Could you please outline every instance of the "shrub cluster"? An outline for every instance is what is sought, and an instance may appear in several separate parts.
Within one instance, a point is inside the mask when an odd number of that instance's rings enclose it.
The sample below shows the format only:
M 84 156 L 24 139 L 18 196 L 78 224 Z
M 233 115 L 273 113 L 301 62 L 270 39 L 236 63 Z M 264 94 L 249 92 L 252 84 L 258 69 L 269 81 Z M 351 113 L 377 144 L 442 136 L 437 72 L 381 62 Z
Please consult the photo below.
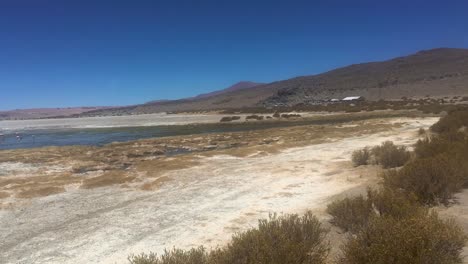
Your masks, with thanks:
M 410 157 L 410 153 L 405 146 L 398 146 L 394 145 L 394 143 L 390 141 L 386 141 L 379 146 L 372 148 L 372 152 L 376 163 L 381 165 L 385 168 L 393 168 L 402 166 L 408 161 Z
M 371 149 L 367 147 L 361 150 L 357 150 L 353 152 L 352 156 L 352 160 L 355 166 L 366 165 L 372 163 L 378 164 L 383 166 L 383 168 L 393 168 L 403 166 L 410 158 L 410 153 L 405 146 L 396 146 L 392 141 L 385 141 L 380 146 L 376 146 Z
M 357 232 L 367 226 L 368 222 L 374 217 L 381 216 L 388 216 L 396 218 L 403 218 L 420 211 L 424 211 L 424 209 L 417 204 L 414 198 L 403 193 L 388 188 L 384 188 L 381 190 L 368 190 L 367 197 L 359 196 L 350 198 L 346 198 L 333 202 L 327 206 L 327 211 L 332 217 L 332 223 L 345 231 L 349 231 L 353 233 Z
M 178 249 L 167 251 L 161 256 L 152 253 L 130 256 L 129 260 L 131 264 L 282 264 L 287 263 L 310 264 L 319 264 L 324 263 L 329 251 L 329 247 L 325 240 L 327 230 L 323 228 L 318 220 L 313 216 L 311 212 L 307 212 L 304 216 L 290 215 L 281 216 L 271 215 L 269 219 L 259 221 L 258 228 L 251 229 L 233 236 L 231 242 L 224 248 L 211 251 L 207 251 L 202 247 L 186 251 Z
M 227 117 L 222 117 L 220 121 L 221 122 L 229 122 L 237 120 L 239 120 L 242 118 L 239 116 L 225 116 Z
M 468 110 L 463 111 L 459 110 L 449 113 L 438 122 L 431 127 L 431 130 L 439 134 L 418 141 L 415 146 L 415 158 L 404 166 L 401 170 L 388 172 L 384 174 L 384 184 L 390 188 L 398 188 L 415 195 L 422 204 L 431 205 L 435 205 L 441 203 L 445 204 L 449 203 L 455 193 L 468 185 L 468 137 L 465 131 L 460 129 L 468 125 Z
M 281 118 L 287 118 L 285 119 L 294 118 L 298 118 L 302 116 L 299 114 L 281 114 Z
M 384 188 L 378 191 L 369 190 L 366 198 L 360 196 L 353 198 L 347 198 L 330 204 L 326 210 L 333 216 L 332 223 L 347 231 L 353 233 L 342 247 L 342 253 L 338 263 L 354 264 L 379 263 L 435 263 L 460 263 L 460 254 L 467 238 L 460 227 L 452 221 L 443 221 L 439 219 L 436 213 L 418 204 L 415 198 L 390 188 Z
M 354 151 L 352 154 L 352 161 L 355 166 L 368 165 L 370 161 L 371 157 L 371 152 L 369 148 L 367 146 L 366 148 L 359 150 Z
M 404 190 L 409 193 L 415 194 L 421 203 L 431 205 L 436 205 L 440 203 L 447 204 L 452 197 L 453 194 L 461 189 L 464 183 L 463 176 L 458 173 L 454 163 L 447 156 L 443 155 L 432 158 L 418 159 L 408 164 L 398 171 L 395 170 L 384 173 L 383 179 L 385 185 L 391 188 L 399 188 Z
M 340 263 L 347 264 L 365 264 L 386 263 L 409 264 L 441 264 L 461 263 L 460 253 L 464 246 L 466 238 L 461 228 L 452 221 L 443 221 L 434 213 L 429 213 L 425 212 L 412 215 L 413 216 L 400 219 L 391 217 L 374 217 L 365 228 L 360 230 L 357 234 L 349 239 L 344 245 Z
M 250 119 L 257 120 L 263 120 L 264 118 L 264 116 L 256 115 L 248 115 L 250 116 L 246 116 L 246 120 L 252 120 Z

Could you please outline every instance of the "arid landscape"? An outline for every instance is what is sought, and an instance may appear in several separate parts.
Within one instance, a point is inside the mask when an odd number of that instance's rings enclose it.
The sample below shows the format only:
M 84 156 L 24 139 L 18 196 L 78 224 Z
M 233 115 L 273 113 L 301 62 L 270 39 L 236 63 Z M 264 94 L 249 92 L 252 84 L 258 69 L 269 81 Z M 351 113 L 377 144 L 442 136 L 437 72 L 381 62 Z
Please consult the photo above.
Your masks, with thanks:
M 468 15 L 468 1 L 144 1 L 47 1 L 0 1 L 0 264 L 399 264 L 468 264 Z
M 412 112 L 398 117 L 381 113 L 368 116 L 363 120 L 319 125 L 307 125 L 240 132 L 207 134 L 142 140 L 112 144 L 101 147 L 47 147 L 38 149 L 2 150 L 0 158 L 0 211 L 1 257 L 8 263 L 124 263 L 128 254 L 153 251 L 160 253 L 175 246 L 185 248 L 201 245 L 212 247 L 224 245 L 233 233 L 253 227 L 259 218 L 267 217 L 269 213 L 302 213 L 310 208 L 326 224 L 329 218 L 325 212 L 326 204 L 337 197 L 365 192 L 366 186 L 374 186 L 378 181 L 379 167 L 374 165 L 354 167 L 350 160 L 354 150 L 389 140 L 401 145 L 411 146 L 419 138 L 418 129 L 426 129 L 439 119 L 435 116 L 419 117 Z M 342 236 L 334 230 L 328 238 L 337 241 Z M 334 248 L 330 258 L 338 252 Z

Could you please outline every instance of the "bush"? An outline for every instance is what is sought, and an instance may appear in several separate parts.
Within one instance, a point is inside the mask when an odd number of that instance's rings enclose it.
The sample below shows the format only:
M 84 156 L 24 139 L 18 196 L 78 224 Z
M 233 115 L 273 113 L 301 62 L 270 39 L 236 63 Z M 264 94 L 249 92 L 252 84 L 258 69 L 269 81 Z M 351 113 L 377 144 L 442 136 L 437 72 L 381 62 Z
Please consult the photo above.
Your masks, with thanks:
M 291 118 L 298 118 L 302 116 L 299 114 L 282 114 L 281 117 L 284 118 L 288 119 Z
M 442 133 L 455 132 L 459 130 L 462 126 L 468 127 L 468 111 L 465 109 L 461 109 L 459 110 L 452 111 L 447 114 L 447 115 L 443 117 L 436 123 L 431 127 L 431 130 L 437 133 Z
M 425 135 L 426 134 L 426 130 L 424 128 L 420 128 L 418 131 L 418 135 L 421 136 Z
M 352 161 L 354 165 L 355 166 L 368 165 L 371 157 L 371 151 L 367 147 L 361 150 L 357 150 L 352 153 Z
M 440 155 L 432 158 L 422 159 L 418 159 L 408 164 L 398 171 L 390 171 L 383 174 L 384 185 L 390 188 L 398 189 L 402 189 L 408 193 L 413 193 L 421 203 L 431 205 L 436 205 L 440 203 L 447 204 L 452 197 L 453 193 L 461 189 L 464 183 L 464 179 L 457 167 L 446 155 Z
M 329 251 L 329 246 L 325 242 L 325 237 L 328 231 L 323 228 L 318 220 L 313 216 L 311 212 L 307 212 L 304 216 L 292 215 L 279 216 L 271 215 L 268 220 L 260 220 L 258 227 L 232 236 L 232 241 L 224 248 L 208 252 L 202 247 L 186 251 L 178 249 L 167 251 L 161 256 L 152 253 L 148 254 L 142 254 L 135 256 L 130 256 L 129 260 L 131 264 L 280 264 L 289 263 L 312 264 L 319 264 L 324 263 Z
M 370 217 L 373 212 L 372 207 L 372 203 L 367 199 L 362 196 L 358 196 L 351 198 L 345 198 L 341 200 L 330 203 L 327 207 L 327 213 L 333 217 L 331 223 L 339 227 L 345 231 L 357 232 L 361 228 L 366 225 Z
M 354 233 L 365 227 L 372 217 L 383 216 L 390 216 L 398 219 L 406 217 L 419 212 L 423 212 L 425 209 L 418 205 L 415 198 L 387 188 L 384 188 L 380 190 L 373 190 L 369 189 L 367 193 L 367 198 L 360 196 L 352 198 L 347 198 L 333 202 L 327 206 L 327 211 L 333 218 L 331 223 L 339 227 L 345 231 L 349 231 Z
M 402 146 L 398 146 L 394 145 L 394 143 L 390 141 L 382 142 L 382 145 L 375 147 L 371 150 L 377 164 L 381 165 L 385 168 L 393 168 L 403 166 L 410 158 L 410 152 L 406 150 L 406 147 Z
M 135 255 L 130 256 L 128 259 L 131 264 L 208 264 L 213 263 L 210 259 L 210 257 L 203 247 L 197 248 L 186 251 L 179 249 L 175 249 L 167 251 L 159 257 L 154 253 Z
M 466 239 L 462 229 L 451 220 L 447 221 L 440 220 L 435 213 L 420 213 L 407 218 L 399 219 L 391 217 L 373 217 L 370 221 L 368 225 L 345 243 L 342 248 L 342 255 L 339 262 L 345 264 L 373 264 L 378 263 L 413 264 L 440 264 L 461 263 L 462 260 L 460 255 Z
M 242 233 L 233 236 L 231 243 L 224 249 L 217 253 L 217 263 L 236 264 L 283 264 L 287 263 L 316 264 L 324 263 L 329 250 L 328 245 L 324 242 L 327 231 L 323 228 L 318 220 L 313 216 L 311 212 L 307 212 L 304 216 L 290 215 L 281 217 L 271 216 L 269 220 L 260 220 L 258 229 L 252 229 Z
M 246 120 L 254 119 L 255 120 L 263 120 L 264 118 L 264 116 L 254 115 L 248 115 L 250 116 L 246 116 Z
M 227 117 L 222 117 L 220 121 L 221 122 L 229 122 L 237 120 L 239 120 L 242 118 L 239 116 L 225 116 Z

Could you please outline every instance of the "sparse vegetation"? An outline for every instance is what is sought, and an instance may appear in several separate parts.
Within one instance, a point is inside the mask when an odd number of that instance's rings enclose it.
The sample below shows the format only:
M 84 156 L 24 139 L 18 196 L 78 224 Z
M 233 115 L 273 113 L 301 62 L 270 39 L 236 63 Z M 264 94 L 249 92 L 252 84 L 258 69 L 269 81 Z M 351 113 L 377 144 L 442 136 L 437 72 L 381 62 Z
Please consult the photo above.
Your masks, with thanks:
M 349 231 L 353 233 L 357 232 L 366 226 L 372 217 L 389 216 L 396 218 L 404 218 L 420 211 L 424 211 L 424 209 L 418 205 L 413 197 L 388 188 L 384 188 L 380 190 L 368 190 L 367 197 L 360 196 L 349 198 L 349 197 L 330 203 L 327 207 L 327 212 L 333 217 L 331 222 L 345 231 Z
M 327 207 L 327 212 L 333 217 L 332 222 L 335 225 L 346 231 L 356 232 L 366 225 L 372 213 L 372 202 L 362 196 L 358 196 L 351 198 L 347 198 L 337 201 L 330 203 Z
M 399 188 L 405 190 L 406 192 L 415 194 L 420 202 L 424 204 L 435 205 L 440 203 L 447 204 L 452 197 L 453 193 L 460 190 L 463 185 L 464 181 L 463 177 L 457 173 L 457 171 L 448 157 L 443 156 L 439 156 L 434 158 L 420 159 L 414 161 L 408 164 L 398 171 L 394 170 L 384 174 L 384 185 L 393 188 Z
M 367 165 L 373 162 L 374 163 L 380 165 L 384 168 L 392 168 L 399 167 L 405 164 L 410 158 L 410 152 L 406 150 L 406 147 L 402 146 L 396 146 L 392 141 L 385 141 L 380 146 L 376 146 L 370 149 L 367 147 L 363 149 L 354 151 L 351 158 L 354 165 L 356 166 Z
M 231 242 L 224 248 L 214 250 L 208 252 L 202 247 L 186 251 L 178 249 L 167 251 L 161 256 L 152 253 L 148 254 L 133 255 L 129 257 L 130 264 L 282 264 L 287 263 L 318 264 L 325 263 L 329 248 L 325 241 L 325 237 L 327 230 L 323 228 L 318 220 L 313 216 L 311 212 L 307 212 L 304 216 L 290 215 L 281 216 L 271 215 L 269 219 L 260 220 L 258 227 L 238 234 L 234 235 Z
M 256 115 L 248 115 L 250 116 L 246 116 L 246 120 L 252 120 L 250 119 L 257 120 L 263 120 L 264 118 L 264 116 Z
M 242 118 L 239 116 L 225 116 L 227 117 L 222 117 L 220 121 L 221 122 L 229 122 L 237 120 L 239 120 Z
M 299 114 L 283 114 L 282 113 L 281 118 L 287 118 L 285 119 L 294 118 L 298 118 L 302 116 Z
M 409 160 L 410 156 L 410 152 L 403 146 L 398 146 L 394 145 L 394 143 L 390 141 L 386 141 L 379 146 L 374 147 L 371 151 L 375 160 L 376 164 L 382 165 L 384 169 L 385 168 L 392 168 L 399 167 L 405 164 Z
M 461 228 L 453 220 L 441 220 L 436 212 L 427 207 L 441 203 L 448 204 L 454 193 L 468 184 L 468 166 L 466 162 L 468 155 L 468 137 L 464 128 L 468 125 L 468 110 L 450 112 L 430 129 L 438 134 L 419 140 L 415 146 L 414 157 L 410 159 L 411 153 L 404 147 L 388 142 L 374 148 L 355 151 L 352 158 L 356 166 L 372 163 L 380 164 L 385 168 L 404 167 L 386 171 L 383 175 L 383 187 L 377 190 L 369 190 L 366 196 L 349 197 L 329 204 L 326 211 L 332 216 L 332 223 L 351 234 L 343 246 L 338 262 L 344 264 L 389 263 L 416 264 L 461 263 L 461 252 L 467 239 Z M 131 264 L 194 263 L 206 264 L 295 263 L 324 263 L 329 248 L 324 241 L 326 232 L 315 217 L 309 212 L 304 216 L 291 215 L 280 217 L 273 216 L 268 220 L 261 220 L 258 227 L 235 235 L 230 243 L 225 247 L 210 251 L 200 248 L 184 251 L 175 249 L 158 256 L 153 254 L 130 257 Z M 420 129 L 419 134 L 428 134 Z
M 430 213 L 425 212 L 415 214 L 410 217 L 400 219 L 388 216 L 382 217 L 372 217 L 365 229 L 361 229 L 357 234 L 349 239 L 343 247 L 343 253 L 339 263 L 348 264 L 367 264 L 384 263 L 417 264 L 423 263 L 428 264 L 443 264 L 460 263 L 462 260 L 460 254 L 465 243 L 466 239 L 462 229 L 452 221 L 443 221 L 434 213 Z
M 371 153 L 370 149 L 366 147 L 360 150 L 357 150 L 352 153 L 352 161 L 355 166 L 368 165 L 371 157 Z

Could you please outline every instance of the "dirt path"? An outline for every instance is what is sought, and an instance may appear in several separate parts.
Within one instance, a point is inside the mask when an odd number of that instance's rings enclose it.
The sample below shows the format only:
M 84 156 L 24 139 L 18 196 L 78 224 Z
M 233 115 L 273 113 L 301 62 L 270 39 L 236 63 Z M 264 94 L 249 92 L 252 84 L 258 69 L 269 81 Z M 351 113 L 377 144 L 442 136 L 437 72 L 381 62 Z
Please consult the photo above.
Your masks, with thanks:
M 185 248 L 199 245 L 214 246 L 224 244 L 234 232 L 255 226 L 259 218 L 267 217 L 270 212 L 287 213 L 300 213 L 308 209 L 314 209 L 322 219 L 327 217 L 320 213 L 331 197 L 370 182 L 375 182 L 375 167 L 365 167 L 353 168 L 349 160 L 353 150 L 369 145 L 375 145 L 387 140 L 392 140 L 399 144 L 412 144 L 417 138 L 417 129 L 425 128 L 437 121 L 437 117 L 421 119 L 389 119 L 389 122 L 403 123 L 387 131 L 370 135 L 366 134 L 352 137 L 331 139 L 326 142 L 302 147 L 289 148 L 270 154 L 255 153 L 246 157 L 239 157 L 223 154 L 210 155 L 200 154 L 197 164 L 184 169 L 164 171 L 164 184 L 151 191 L 109 186 L 101 188 L 88 189 L 72 188 L 62 193 L 34 199 L 6 210 L 0 210 L 0 258 L 6 263 L 125 263 L 128 254 L 152 251 L 158 252 L 176 245 Z

